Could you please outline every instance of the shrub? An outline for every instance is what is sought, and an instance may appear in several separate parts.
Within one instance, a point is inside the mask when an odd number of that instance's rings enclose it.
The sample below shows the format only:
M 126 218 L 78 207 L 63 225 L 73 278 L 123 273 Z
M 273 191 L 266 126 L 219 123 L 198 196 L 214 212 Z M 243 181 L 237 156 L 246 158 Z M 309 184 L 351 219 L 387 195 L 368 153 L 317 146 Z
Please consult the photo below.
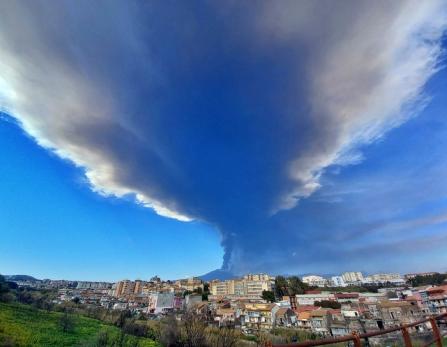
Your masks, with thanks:
M 72 332 L 74 329 L 74 322 L 72 317 L 67 314 L 69 313 L 65 312 L 60 318 L 59 321 L 59 325 L 61 329 L 64 333 Z

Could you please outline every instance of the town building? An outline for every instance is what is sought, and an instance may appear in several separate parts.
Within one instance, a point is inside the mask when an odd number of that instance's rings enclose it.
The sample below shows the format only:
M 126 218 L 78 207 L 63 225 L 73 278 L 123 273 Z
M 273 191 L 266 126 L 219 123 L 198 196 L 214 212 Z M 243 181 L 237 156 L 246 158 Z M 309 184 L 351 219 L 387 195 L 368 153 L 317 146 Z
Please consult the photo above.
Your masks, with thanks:
M 174 293 L 153 293 L 155 294 L 150 294 L 148 298 L 148 310 L 147 308 L 148 313 L 155 313 L 153 314 L 165 313 L 170 312 L 174 310 Z
M 297 323 L 297 316 L 295 312 L 289 307 L 283 307 L 276 305 L 272 310 L 273 318 L 274 322 L 274 326 L 279 327 L 291 327 L 296 325 Z
M 302 278 L 302 282 L 307 284 L 311 286 L 323 287 L 328 285 L 328 281 L 324 278 L 320 276 L 314 275 L 311 275 L 307 276 L 303 276 Z
M 416 322 L 422 318 L 422 313 L 418 306 L 416 302 L 402 301 L 391 301 L 387 300 L 379 303 L 379 307 L 381 312 L 381 316 L 383 320 L 384 326 L 386 328 L 392 327 L 401 324 L 410 324 Z
M 261 297 L 263 291 L 272 291 L 274 288 L 274 277 L 264 274 L 251 274 L 247 275 L 240 279 L 235 279 L 223 281 L 212 281 L 210 284 L 210 291 L 212 295 L 219 296 L 245 296 L 250 297 L 257 298 Z
M 335 300 L 335 296 L 333 293 L 327 292 L 322 292 L 316 291 L 315 293 L 313 292 L 308 292 L 305 294 L 300 294 L 296 295 L 296 301 L 298 305 L 314 305 L 315 302 L 318 301 Z
M 342 276 L 332 276 L 331 279 L 331 285 L 335 287 L 343 287 L 347 286 L 347 285 Z
M 242 329 L 248 333 L 255 333 L 261 331 L 270 331 L 273 327 L 273 317 L 272 310 L 275 306 L 274 304 L 258 303 L 245 303 L 243 306 L 242 311 L 240 316 Z
M 215 311 L 214 320 L 220 328 L 221 327 L 225 326 L 227 327 L 236 325 L 235 324 L 236 316 L 236 312 L 234 308 L 228 307 L 230 308 L 219 308 Z
M 196 290 L 202 290 L 204 289 L 204 285 L 202 280 L 196 277 L 189 277 L 191 278 L 179 280 L 175 282 L 175 286 L 183 290 L 192 292 Z
M 342 274 L 343 281 L 348 284 L 357 284 L 361 283 L 364 279 L 363 274 L 360 272 L 346 272 Z
M 133 293 L 135 285 L 136 284 L 132 281 L 128 280 L 123 280 L 116 283 L 116 284 L 114 296 L 118 297 L 129 294 Z
M 420 293 L 422 300 L 423 304 L 427 307 L 430 313 L 435 314 L 447 313 L 447 285 L 438 286 L 429 288 L 425 290 L 421 290 Z
M 378 273 L 380 274 L 375 274 L 368 276 L 364 278 L 363 283 L 368 284 L 381 284 L 390 283 L 398 285 L 402 285 L 405 284 L 405 280 L 402 278 L 400 274 L 394 273 Z
M 77 284 L 76 289 L 109 289 L 112 287 L 112 283 L 104 282 L 96 282 L 82 281 L 78 281 Z

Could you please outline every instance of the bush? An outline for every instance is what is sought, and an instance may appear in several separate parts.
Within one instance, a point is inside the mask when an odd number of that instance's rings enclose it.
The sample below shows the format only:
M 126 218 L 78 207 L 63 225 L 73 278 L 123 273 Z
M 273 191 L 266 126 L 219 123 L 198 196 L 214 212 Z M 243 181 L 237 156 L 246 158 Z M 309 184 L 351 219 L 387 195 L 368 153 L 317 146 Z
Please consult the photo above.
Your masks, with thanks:
M 341 308 L 341 304 L 338 302 L 330 300 L 323 300 L 321 301 L 316 301 L 314 302 L 314 306 L 316 306 L 324 308 L 339 309 Z
M 139 324 L 132 321 L 127 321 L 124 325 L 122 329 L 124 333 L 131 335 L 133 335 L 139 337 L 146 337 L 147 335 L 148 329 L 147 325 Z
M 110 338 L 108 330 L 103 330 L 99 332 L 95 342 L 95 346 L 98 347 L 106 347 L 110 345 Z
M 163 320 L 160 324 L 159 339 L 163 346 L 169 347 L 173 347 L 180 346 L 180 338 L 181 340 L 180 331 L 177 321 L 172 315 Z
M 232 328 L 224 327 L 216 330 L 214 334 L 210 334 L 208 338 L 210 347 L 211 346 L 220 347 L 235 347 L 237 344 L 239 340 L 240 336 L 240 332 Z
M 184 343 L 184 346 L 189 347 L 202 347 L 206 346 L 206 326 L 203 321 L 201 316 L 191 311 L 189 311 L 184 314 L 183 318 L 184 322 L 183 328 L 182 339 Z
M 74 329 L 74 322 L 72 317 L 66 312 L 60 317 L 59 321 L 59 325 L 61 329 L 64 333 L 72 332 Z

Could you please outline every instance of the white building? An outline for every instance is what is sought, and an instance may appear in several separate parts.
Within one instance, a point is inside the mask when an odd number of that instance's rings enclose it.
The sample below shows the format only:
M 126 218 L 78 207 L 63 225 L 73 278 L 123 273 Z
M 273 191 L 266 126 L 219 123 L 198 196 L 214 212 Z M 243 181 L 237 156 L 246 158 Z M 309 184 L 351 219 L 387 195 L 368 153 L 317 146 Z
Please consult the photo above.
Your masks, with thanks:
M 97 282 L 83 281 L 79 281 L 77 284 L 76 290 L 77 289 L 108 289 L 112 288 L 112 283 L 102 282 Z
M 148 312 L 157 314 L 159 313 L 172 311 L 174 307 L 174 293 L 170 292 L 166 293 L 154 293 L 149 295 L 148 300 L 149 298 Z
M 341 276 L 332 276 L 331 278 L 331 282 L 334 287 L 346 287 L 347 285 L 343 279 L 343 277 Z
M 346 272 L 342 274 L 342 277 L 345 283 L 350 284 L 356 284 L 360 283 L 364 281 L 364 278 L 361 272 Z
M 387 299 L 387 297 L 386 292 L 382 292 L 376 293 L 364 292 L 366 293 L 359 293 L 359 297 L 361 298 L 365 298 L 367 302 L 377 302 L 382 301 Z
M 192 294 L 185 296 L 185 302 L 184 300 L 185 308 L 188 310 L 192 308 L 197 304 L 201 303 L 202 301 L 202 295 Z
M 366 277 L 363 282 L 366 283 L 377 284 L 388 283 L 401 284 L 405 284 L 405 280 L 402 278 L 400 274 L 394 273 L 380 273 L 378 274 L 374 274 Z
M 296 300 L 298 305 L 313 305 L 315 301 L 330 300 L 335 300 L 335 297 L 333 293 L 327 292 L 321 292 L 323 293 L 309 294 L 300 294 L 296 295 Z
M 326 286 L 328 283 L 328 281 L 324 278 L 320 276 L 314 275 L 308 275 L 310 276 L 305 276 L 302 278 L 302 282 L 307 284 L 311 286 L 315 286 L 322 287 Z

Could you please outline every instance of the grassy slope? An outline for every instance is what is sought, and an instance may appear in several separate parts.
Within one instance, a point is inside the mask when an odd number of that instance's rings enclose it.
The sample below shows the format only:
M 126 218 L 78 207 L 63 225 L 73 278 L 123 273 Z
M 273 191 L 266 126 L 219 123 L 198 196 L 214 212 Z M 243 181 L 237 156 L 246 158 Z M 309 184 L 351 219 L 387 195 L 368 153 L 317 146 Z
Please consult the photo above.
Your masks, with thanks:
M 112 335 L 118 335 L 119 331 L 117 328 L 104 324 L 100 321 L 80 316 L 73 316 L 74 320 L 74 331 L 67 333 L 63 333 L 58 324 L 61 313 L 38 310 L 26 305 L 0 303 L 0 342 L 6 338 L 13 341 L 19 346 L 93 346 L 99 331 L 107 330 Z M 148 339 L 139 338 L 138 341 L 140 347 L 146 347 L 158 346 L 158 344 Z M 129 338 L 135 341 L 138 339 L 130 336 Z

